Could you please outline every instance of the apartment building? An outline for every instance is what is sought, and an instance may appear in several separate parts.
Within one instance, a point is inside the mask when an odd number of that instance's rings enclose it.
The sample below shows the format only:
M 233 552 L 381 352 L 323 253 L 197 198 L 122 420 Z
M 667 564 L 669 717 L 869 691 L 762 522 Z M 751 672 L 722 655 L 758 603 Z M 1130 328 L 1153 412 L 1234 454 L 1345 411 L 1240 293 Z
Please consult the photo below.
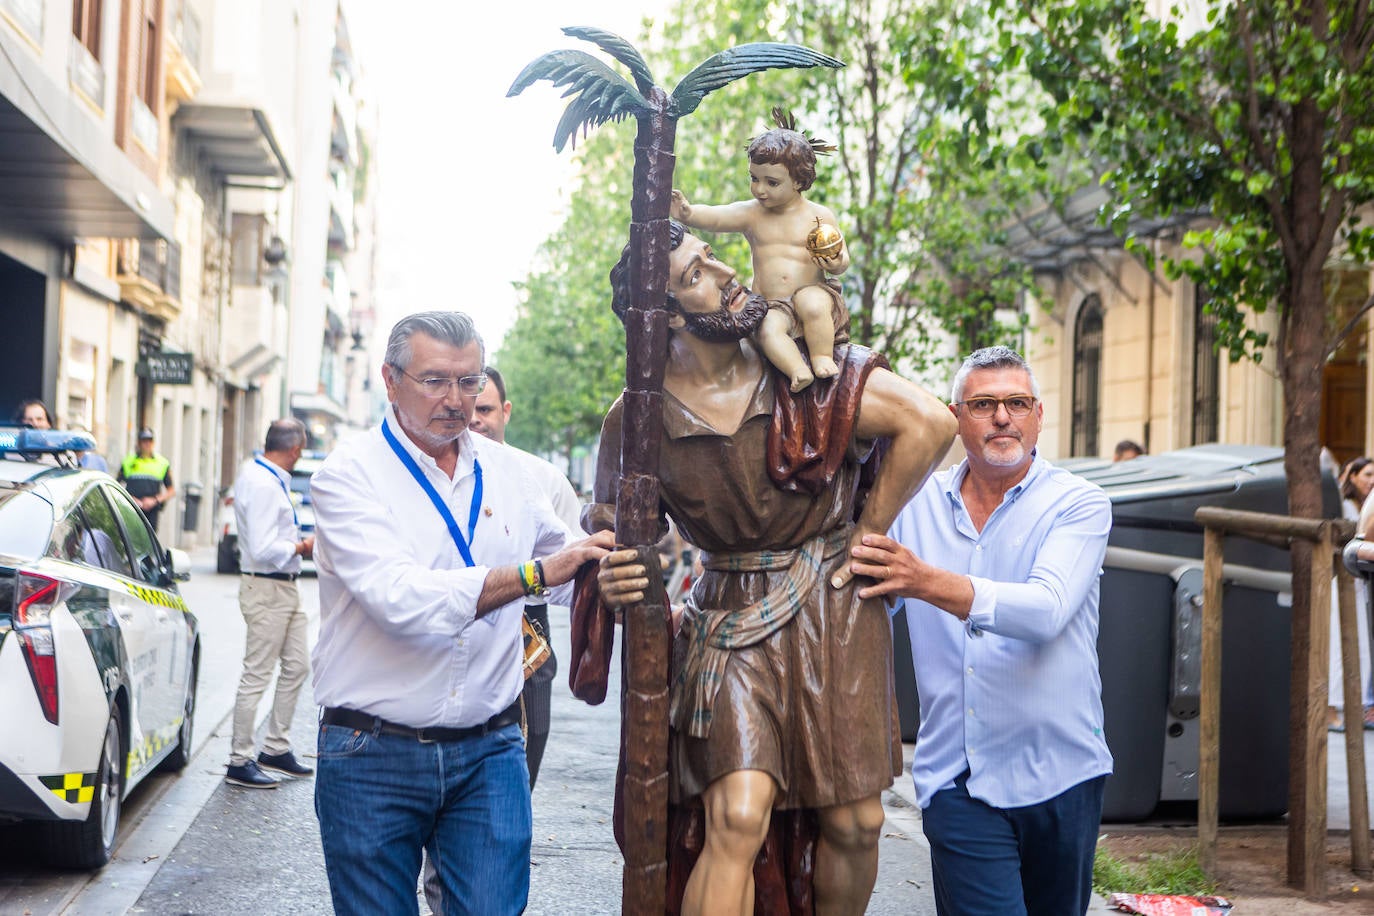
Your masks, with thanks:
M 1035 268 L 1041 296 L 1024 304 L 1030 324 L 1025 347 L 1050 408 L 1040 442 L 1051 457 L 1110 456 L 1121 439 L 1137 440 L 1151 453 L 1211 442 L 1266 445 L 1283 444 L 1283 392 L 1276 370 L 1277 309 L 1249 316 L 1256 329 L 1269 332 L 1271 343 L 1260 361 L 1231 362 L 1227 354 L 1216 352 L 1216 319 L 1206 312 L 1207 292 L 1186 278 L 1172 280 L 1125 251 L 1112 231 L 1097 224 L 1096 214 L 1106 192 L 1092 187 L 1074 196 L 1060 212 L 1046 208 L 1029 216 L 1012 232 L 1011 249 Z M 1341 462 L 1374 449 L 1373 353 L 1366 318 L 1324 367 L 1322 377 L 1322 441 Z M 1326 273 L 1334 327 L 1343 327 L 1373 290 L 1369 270 L 1335 260 Z M 1157 254 L 1177 254 L 1186 221 L 1136 226 L 1137 235 L 1150 237 Z
M 172 467 L 179 500 L 159 522 L 164 540 L 182 547 L 210 542 L 216 498 L 232 481 L 238 466 L 260 443 L 267 421 L 292 412 L 297 392 L 327 401 L 325 419 L 299 409 L 326 445 L 342 417 L 343 371 L 335 371 L 351 350 L 353 288 L 341 276 L 328 288 L 330 252 L 349 253 L 354 233 L 349 182 L 357 169 L 356 97 L 339 89 L 339 72 L 357 71 L 338 0 L 0 0 L 0 310 L 13 330 L 0 341 L 0 409 L 7 413 L 23 398 L 42 397 L 63 425 L 89 428 L 112 467 L 133 447 L 139 427 L 151 426 Z M 353 169 L 336 177 L 336 145 Z

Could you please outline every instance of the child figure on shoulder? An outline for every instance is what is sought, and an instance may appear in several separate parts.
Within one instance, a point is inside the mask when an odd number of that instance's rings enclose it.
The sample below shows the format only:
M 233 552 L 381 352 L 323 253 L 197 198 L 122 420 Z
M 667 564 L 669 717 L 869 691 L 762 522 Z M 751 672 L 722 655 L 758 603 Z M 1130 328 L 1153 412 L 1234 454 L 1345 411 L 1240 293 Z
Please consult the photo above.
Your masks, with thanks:
M 831 210 L 802 196 L 815 181 L 817 155 L 831 152 L 836 148 L 797 130 L 793 116 L 777 107 L 772 112 L 776 127 L 753 139 L 747 148 L 752 199 L 721 205 L 692 205 L 680 190 L 672 191 L 671 216 L 688 227 L 717 232 L 741 232 L 750 246 L 753 270 L 752 289 L 769 301 L 769 310 L 756 336 L 769 361 L 788 377 L 791 392 L 803 391 L 816 378 L 830 378 L 839 373 L 833 357 L 833 345 L 848 340 L 849 316 L 837 281 L 826 275 L 841 275 L 850 265 L 849 253 Z M 809 365 L 793 337 L 802 336 L 810 356 Z

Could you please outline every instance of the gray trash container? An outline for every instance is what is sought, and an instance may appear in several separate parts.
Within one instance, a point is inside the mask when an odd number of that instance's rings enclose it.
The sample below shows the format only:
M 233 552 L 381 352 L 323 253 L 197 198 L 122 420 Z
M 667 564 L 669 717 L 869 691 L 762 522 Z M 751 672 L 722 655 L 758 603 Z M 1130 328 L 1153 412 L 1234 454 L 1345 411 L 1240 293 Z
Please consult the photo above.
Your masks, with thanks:
M 1116 767 L 1106 786 L 1104 821 L 1145 819 L 1163 802 L 1196 802 L 1198 753 L 1197 689 L 1202 591 L 1202 530 L 1194 520 L 1194 511 L 1202 505 L 1286 515 L 1287 498 L 1282 449 L 1270 447 L 1206 445 L 1116 463 L 1075 459 L 1060 464 L 1103 487 L 1113 503 L 1113 526 L 1101 586 L 1099 649 L 1106 734 Z M 1226 538 L 1227 583 L 1224 591 L 1219 814 L 1230 821 L 1281 816 L 1287 807 L 1291 616 L 1289 552 L 1241 538 Z M 1324 508 L 1329 516 L 1339 515 L 1339 495 L 1328 477 Z
M 182 493 L 184 508 L 182 525 L 183 531 L 195 531 L 198 526 L 199 511 L 202 498 L 203 488 L 199 483 L 190 482 L 183 484 Z

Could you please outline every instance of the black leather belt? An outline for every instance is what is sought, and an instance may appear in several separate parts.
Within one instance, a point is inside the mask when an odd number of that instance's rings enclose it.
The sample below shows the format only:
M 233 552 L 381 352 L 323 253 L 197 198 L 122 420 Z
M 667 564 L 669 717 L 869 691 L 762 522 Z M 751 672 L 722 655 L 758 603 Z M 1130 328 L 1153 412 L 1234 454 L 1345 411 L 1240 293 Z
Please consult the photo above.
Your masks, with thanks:
M 462 728 L 436 727 L 416 728 L 395 723 L 348 708 L 336 707 L 327 707 L 323 709 L 320 722 L 325 725 L 337 725 L 356 730 L 407 737 L 423 742 L 449 742 L 482 736 L 520 721 L 520 702 L 518 698 L 511 706 L 481 724 Z
M 263 578 L 280 581 L 293 582 L 299 577 L 300 573 L 272 572 L 251 572 L 243 571 L 242 575 L 259 578 Z

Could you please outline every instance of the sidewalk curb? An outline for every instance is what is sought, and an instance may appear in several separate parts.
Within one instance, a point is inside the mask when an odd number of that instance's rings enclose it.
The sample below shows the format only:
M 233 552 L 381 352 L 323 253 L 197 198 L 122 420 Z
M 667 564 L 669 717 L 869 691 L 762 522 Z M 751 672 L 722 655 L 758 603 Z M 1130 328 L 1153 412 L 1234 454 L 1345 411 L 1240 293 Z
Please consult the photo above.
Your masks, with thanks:
M 220 731 L 232 719 L 232 714 L 221 721 L 188 764 L 186 769 L 174 779 L 121 841 L 111 860 L 68 904 L 62 912 L 119 916 L 130 911 L 197 817 L 224 777 L 223 765 L 210 762 L 227 759 L 230 737 Z

